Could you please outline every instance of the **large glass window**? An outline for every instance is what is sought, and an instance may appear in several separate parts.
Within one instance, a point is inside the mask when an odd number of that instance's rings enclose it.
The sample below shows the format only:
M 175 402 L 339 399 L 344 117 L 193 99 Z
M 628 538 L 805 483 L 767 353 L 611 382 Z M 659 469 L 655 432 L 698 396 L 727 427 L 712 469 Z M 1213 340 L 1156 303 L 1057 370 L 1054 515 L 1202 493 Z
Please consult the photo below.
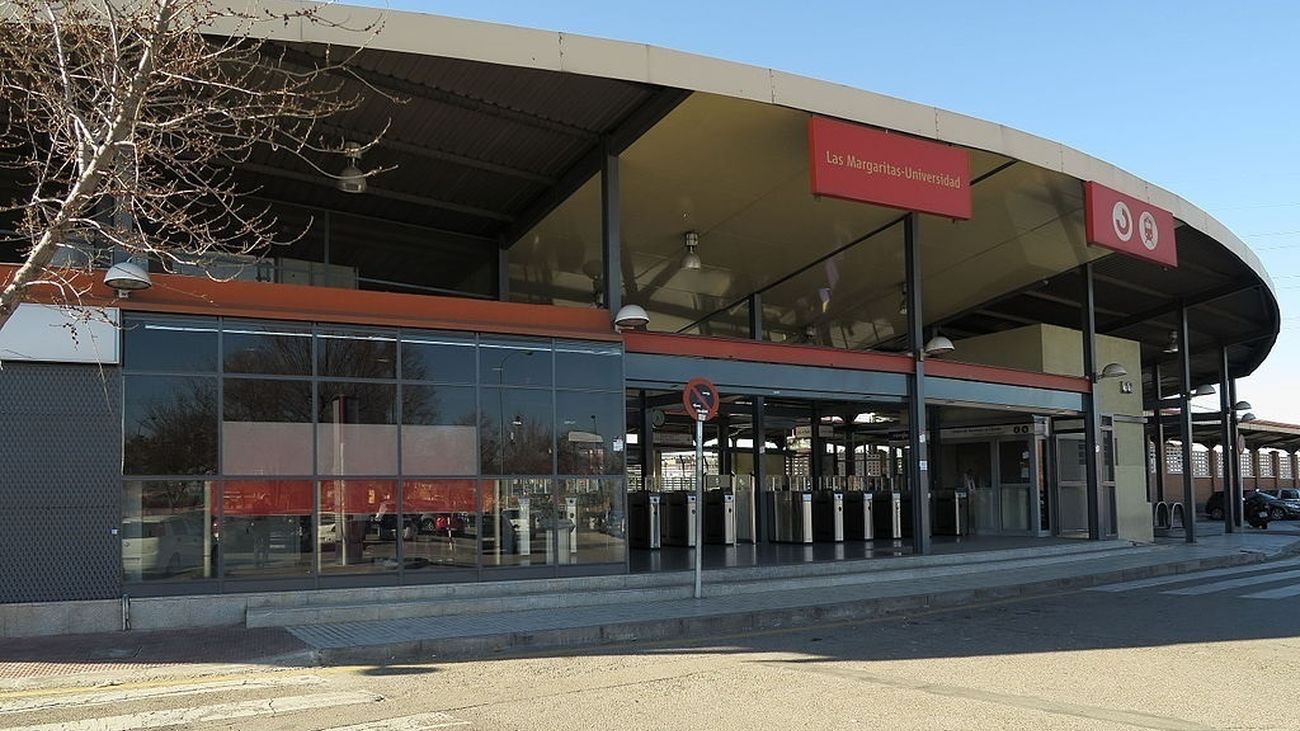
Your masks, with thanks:
M 401 346 L 402 350 L 401 374 L 403 379 L 410 381 L 435 381 L 445 383 L 475 384 L 477 373 L 477 360 L 475 340 L 471 337 L 433 333 L 403 334 Z
M 388 571 L 398 568 L 397 543 L 405 528 L 398 512 L 396 481 L 390 480 L 327 480 L 319 483 L 320 499 L 319 535 L 320 555 L 320 569 L 322 573 L 346 573 Z
M 471 475 L 476 473 L 478 452 L 477 395 L 474 387 L 456 386 L 404 385 L 402 393 L 402 472 L 409 475 Z
M 310 381 L 239 378 L 226 378 L 223 390 L 222 451 L 222 472 L 229 475 L 311 475 L 313 470 L 312 448 L 312 387 Z
M 212 483 L 205 481 L 144 481 L 132 480 L 125 483 L 123 495 L 121 541 L 124 580 L 128 582 L 213 578 L 216 574 L 217 545 L 213 531 L 216 505 Z
M 242 323 L 238 325 L 225 327 L 222 334 L 223 368 L 226 373 L 243 373 L 273 375 L 297 375 L 308 376 L 312 374 L 312 335 L 309 327 L 278 323 Z
M 395 384 L 368 382 L 341 382 L 323 381 L 318 383 L 317 468 L 319 474 L 338 475 L 381 475 L 398 473 L 397 450 L 398 432 L 396 414 L 397 397 Z
M 482 471 L 487 474 L 509 474 L 522 475 L 553 474 L 552 461 L 554 446 L 552 390 L 482 388 L 481 441 Z
M 470 479 L 447 480 L 406 480 L 403 484 L 402 533 L 404 565 L 407 570 L 441 566 L 475 567 L 480 526 L 477 517 L 477 481 Z
M 313 511 L 312 485 L 310 481 L 276 480 L 226 481 L 223 486 L 222 550 L 224 554 L 225 577 L 232 578 L 266 576 L 307 575 L 311 573 L 313 556 L 311 522 Z
M 485 566 L 542 567 L 623 561 L 625 432 L 621 351 L 615 344 L 230 319 L 129 315 L 125 320 L 122 562 L 127 583 L 272 579 L 342 577 L 337 583 L 363 582 L 350 574 L 373 574 L 372 583 L 426 581 Z
M 170 475 L 215 474 L 217 463 L 217 381 L 215 377 L 190 376 L 127 375 L 124 380 L 125 407 L 124 420 L 124 473 L 130 475 Z
M 624 404 L 621 392 L 586 392 L 558 391 L 556 395 L 556 431 L 559 474 L 581 475 L 594 474 L 619 474 L 623 472 L 626 425 L 624 419 Z

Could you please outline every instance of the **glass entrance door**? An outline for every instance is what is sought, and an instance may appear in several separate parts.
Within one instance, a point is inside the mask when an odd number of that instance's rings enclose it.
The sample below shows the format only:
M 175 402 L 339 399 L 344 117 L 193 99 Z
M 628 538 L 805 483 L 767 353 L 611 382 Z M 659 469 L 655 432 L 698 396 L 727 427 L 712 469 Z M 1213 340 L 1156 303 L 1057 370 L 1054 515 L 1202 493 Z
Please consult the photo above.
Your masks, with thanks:
M 1057 533 L 1063 535 L 1082 533 L 1086 534 L 1088 530 L 1086 467 L 1087 452 L 1083 433 L 1065 433 L 1055 436 L 1057 460 L 1056 501 L 1056 519 Z
M 1031 441 L 1027 439 L 1002 440 L 997 443 L 998 461 L 998 503 L 1001 531 L 1009 533 L 1025 533 L 1036 527 L 1032 520 L 1033 502 L 1036 498 L 1033 464 L 1031 453 Z

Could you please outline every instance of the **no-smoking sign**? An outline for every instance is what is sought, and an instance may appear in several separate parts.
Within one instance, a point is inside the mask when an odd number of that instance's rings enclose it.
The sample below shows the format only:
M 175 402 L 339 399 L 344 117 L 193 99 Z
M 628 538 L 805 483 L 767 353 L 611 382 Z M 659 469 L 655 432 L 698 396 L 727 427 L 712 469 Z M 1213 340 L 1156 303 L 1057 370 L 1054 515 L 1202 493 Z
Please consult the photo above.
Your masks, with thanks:
M 716 416 L 719 405 L 719 396 L 713 384 L 704 378 L 694 378 L 687 383 L 683 391 L 683 404 L 688 414 L 696 420 L 701 422 L 710 420 Z

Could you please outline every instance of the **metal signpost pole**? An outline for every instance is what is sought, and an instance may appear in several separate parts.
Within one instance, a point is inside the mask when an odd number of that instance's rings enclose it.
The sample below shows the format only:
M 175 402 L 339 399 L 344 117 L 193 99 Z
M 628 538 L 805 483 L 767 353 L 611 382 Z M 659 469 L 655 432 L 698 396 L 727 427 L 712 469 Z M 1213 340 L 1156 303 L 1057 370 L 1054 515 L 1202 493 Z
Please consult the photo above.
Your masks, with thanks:
M 697 415 L 695 421 L 695 486 L 696 508 L 696 522 L 694 560 L 694 597 L 698 599 L 702 597 L 702 564 L 704 525 L 704 506 L 703 483 L 704 476 L 703 449 L 704 420 Z

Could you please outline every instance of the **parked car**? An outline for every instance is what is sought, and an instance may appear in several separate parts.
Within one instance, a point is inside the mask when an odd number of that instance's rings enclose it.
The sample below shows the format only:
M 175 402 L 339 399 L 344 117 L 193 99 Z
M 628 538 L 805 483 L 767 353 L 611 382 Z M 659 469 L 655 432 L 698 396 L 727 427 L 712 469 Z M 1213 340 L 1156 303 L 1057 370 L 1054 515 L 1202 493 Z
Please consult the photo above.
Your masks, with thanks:
M 1294 488 L 1283 488 L 1281 489 L 1269 489 L 1260 491 L 1289 503 L 1293 503 L 1300 508 L 1300 489 Z
M 122 528 L 122 558 L 124 571 L 131 580 L 157 576 L 174 576 L 185 571 L 202 567 L 204 545 L 202 529 L 202 520 L 178 515 L 165 516 L 149 516 L 124 520 Z
M 1278 521 L 1283 520 L 1300 519 L 1300 502 L 1294 502 L 1280 499 L 1263 491 L 1251 491 L 1244 496 L 1248 508 L 1258 508 L 1267 512 L 1270 520 Z M 1224 516 L 1223 497 L 1223 491 L 1213 493 L 1207 501 L 1205 507 L 1205 511 L 1211 519 L 1222 520 Z

